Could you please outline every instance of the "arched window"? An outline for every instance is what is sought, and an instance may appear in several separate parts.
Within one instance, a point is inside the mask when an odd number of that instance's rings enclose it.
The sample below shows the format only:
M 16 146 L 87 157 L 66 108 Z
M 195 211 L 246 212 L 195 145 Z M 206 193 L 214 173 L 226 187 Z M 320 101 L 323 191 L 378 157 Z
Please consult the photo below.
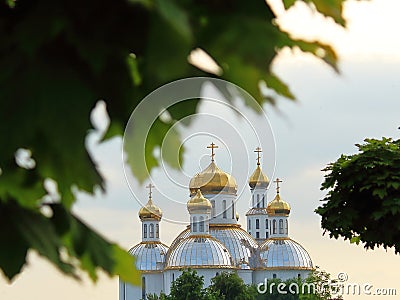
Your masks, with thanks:
M 226 205 L 226 200 L 223 200 L 223 218 L 227 219 L 225 218 L 227 218 Z
M 248 223 L 248 230 L 251 230 L 251 221 L 249 218 Z
M 283 226 L 283 219 L 280 219 L 279 222 L 279 234 L 283 234 L 284 233 Z
M 277 223 L 276 225 L 276 220 L 273 220 L 273 234 L 276 234 L 277 225 L 276 227 Z
M 200 216 L 199 231 L 200 232 L 204 232 L 204 217 L 202 216 Z
M 234 206 L 234 202 L 232 199 L 232 208 L 231 206 L 232 212 L 232 219 L 235 219 L 235 215 L 234 210 L 235 212 Z
M 265 198 L 263 194 L 262 201 L 262 207 L 265 208 Z
M 288 221 L 286 218 L 286 224 L 285 233 L 288 234 Z
M 259 194 L 257 194 L 257 208 L 261 207 L 260 206 L 259 198 Z
M 274 279 L 278 277 L 277 276 L 276 274 L 273 274 L 273 277 Z
M 266 234 L 265 238 L 268 239 L 269 238 L 269 234 L 267 230 L 266 233 Z
M 176 280 L 175 279 L 175 275 L 176 274 L 172 273 L 172 281 Z
M 159 224 L 156 224 L 156 238 L 159 238 Z
M 149 226 L 149 236 L 150 238 L 154 238 L 154 226 L 155 225 L 151 224 Z
M 259 239 L 260 237 L 259 232 L 256 232 L 256 239 Z
M 195 216 L 193 217 L 193 221 L 192 228 L 193 232 L 197 232 L 197 217 Z
M 260 223 L 259 225 L 259 219 L 256 219 L 256 229 L 259 229 L 260 225 L 259 227 Z
M 142 299 L 146 299 L 146 280 L 144 276 L 142 278 Z
M 147 224 L 144 224 L 143 229 L 144 230 L 143 235 L 144 238 L 147 238 Z
M 268 229 L 268 219 L 266 219 L 265 222 L 265 229 Z
M 215 200 L 211 200 L 212 208 L 212 213 L 211 217 L 215 217 Z

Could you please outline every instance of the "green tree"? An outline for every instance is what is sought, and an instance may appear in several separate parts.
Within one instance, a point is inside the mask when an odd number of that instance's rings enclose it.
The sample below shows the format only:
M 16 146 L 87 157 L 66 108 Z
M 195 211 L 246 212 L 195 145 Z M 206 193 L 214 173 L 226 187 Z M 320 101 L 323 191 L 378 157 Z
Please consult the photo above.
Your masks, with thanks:
M 190 300 L 194 299 L 203 300 L 215 300 L 219 299 L 218 294 L 213 292 L 208 291 L 207 289 L 203 288 L 204 280 L 204 276 L 199 276 L 195 270 L 183 270 L 182 274 L 172 283 L 171 290 L 170 294 L 165 299 L 172 300 Z
M 336 161 L 328 165 L 324 170 L 328 172 L 320 189 L 328 191 L 321 206 L 316 209 L 316 213 L 322 217 L 321 226 L 332 237 L 337 238 L 341 237 L 355 243 L 363 242 L 366 249 L 382 246 L 385 248 L 394 247 L 396 253 L 400 253 L 400 232 L 396 229 L 400 227 L 400 140 L 393 140 L 388 138 L 379 139 L 366 139 L 364 144 L 357 144 L 359 153 L 351 155 L 343 155 Z
M 246 285 L 240 277 L 234 272 L 223 272 L 211 279 L 211 285 L 209 286 L 209 290 L 216 293 L 221 295 L 225 300 L 250 300 L 255 298 L 254 290 L 249 287 L 251 286 Z
M 65 274 L 78 277 L 78 269 L 85 271 L 96 281 L 99 268 L 111 275 L 119 274 L 123 280 L 138 284 L 138 277 L 133 267 L 134 260 L 118 246 L 104 239 L 75 216 L 71 209 L 76 200 L 76 190 L 93 194 L 96 187 L 105 190 L 104 180 L 85 146 L 85 138 L 93 128 L 90 122 L 90 113 L 100 98 L 106 102 L 111 124 L 102 140 L 121 135 L 130 113 L 148 93 L 164 84 L 177 79 L 194 76 L 216 76 L 230 81 L 249 91 L 261 103 L 274 103 L 274 99 L 261 94 L 258 87 L 261 80 L 278 94 L 294 99 L 287 85 L 271 71 L 271 64 L 282 48 L 299 49 L 323 60 L 336 70 L 336 54 L 330 45 L 293 38 L 276 24 L 274 13 L 265 1 L 246 1 L 116 0 L 111 2 L 90 0 L 86 1 L 60 0 L 0 0 L 0 134 L 1 138 L 0 157 L 0 226 L 8 229 L 1 231 L 0 269 L 11 281 L 25 266 L 28 250 L 35 250 Z M 153 150 L 162 144 L 164 133 L 178 120 L 195 112 L 198 101 L 189 101 L 177 107 L 167 108 L 172 118 L 170 122 L 158 119 L 146 147 L 146 160 L 150 169 L 159 165 Z M 332 18 L 339 26 L 345 26 L 342 11 L 343 0 L 308 0 L 304 2 L 325 16 Z M 187 56 L 196 48 L 202 49 L 211 55 L 222 69 L 216 74 L 210 74 L 188 62 Z M 134 174 L 142 183 L 148 173 L 140 168 L 132 168 Z M 57 185 L 57 198 L 45 187 L 50 179 Z M 295 4 L 295 0 L 281 0 L 287 10 Z M 18 162 L 21 151 L 29 159 L 27 164 Z

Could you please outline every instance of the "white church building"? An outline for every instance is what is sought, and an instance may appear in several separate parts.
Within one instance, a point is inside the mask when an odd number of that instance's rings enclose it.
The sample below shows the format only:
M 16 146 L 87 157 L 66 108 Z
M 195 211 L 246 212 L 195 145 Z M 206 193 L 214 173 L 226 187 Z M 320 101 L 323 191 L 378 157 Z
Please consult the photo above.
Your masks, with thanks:
M 216 147 L 213 143 L 208 147 L 212 149 L 211 162 L 206 168 L 191 179 L 189 184 L 190 198 L 186 205 L 190 215 L 190 225 L 178 235 L 169 247 L 160 241 L 160 223 L 163 211 L 152 200 L 151 183 L 148 202 L 139 212 L 139 217 L 142 223 L 142 241 L 130 249 L 129 253 L 136 257 L 136 266 L 141 272 L 141 285 L 136 287 L 120 281 L 119 292 L 119 300 L 129 300 L 146 299 L 147 294 L 169 293 L 173 281 L 180 276 L 182 269 L 191 268 L 204 278 L 204 285 L 209 286 L 213 277 L 224 271 L 236 272 L 246 284 L 257 284 L 271 278 L 287 279 L 292 278 L 305 278 L 314 268 L 311 258 L 305 249 L 298 243 L 289 237 L 289 225 L 290 205 L 280 197 L 280 180 L 276 178 L 276 195 L 272 201 L 267 202 L 267 190 L 270 183 L 268 178 L 263 172 L 260 165 L 260 148 L 256 149 L 258 156 L 256 169 L 248 180 L 252 197 L 252 208 L 246 213 L 247 231 L 238 224 L 239 215 L 236 211 L 237 186 L 235 178 L 218 167 L 214 160 L 214 151 Z

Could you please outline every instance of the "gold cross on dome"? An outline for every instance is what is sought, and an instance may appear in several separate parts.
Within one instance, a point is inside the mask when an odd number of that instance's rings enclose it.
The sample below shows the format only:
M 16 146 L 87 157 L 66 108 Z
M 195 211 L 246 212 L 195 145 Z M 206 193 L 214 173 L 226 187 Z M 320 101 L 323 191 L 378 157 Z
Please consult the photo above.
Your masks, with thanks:
M 284 182 L 278 178 L 274 181 L 276 184 L 277 186 L 276 189 L 278 195 L 279 193 L 280 188 L 279 183 L 280 183 Z
M 211 149 L 211 161 L 214 162 L 214 155 L 215 157 L 214 149 L 219 148 L 219 147 L 212 142 L 209 146 L 206 147 L 209 149 Z
M 257 147 L 255 151 L 253 151 L 257 153 L 257 164 L 259 167 L 260 163 L 260 154 L 262 151 L 260 147 Z
M 149 189 L 149 198 L 153 197 L 152 196 L 152 188 L 156 187 L 150 183 L 145 187 Z

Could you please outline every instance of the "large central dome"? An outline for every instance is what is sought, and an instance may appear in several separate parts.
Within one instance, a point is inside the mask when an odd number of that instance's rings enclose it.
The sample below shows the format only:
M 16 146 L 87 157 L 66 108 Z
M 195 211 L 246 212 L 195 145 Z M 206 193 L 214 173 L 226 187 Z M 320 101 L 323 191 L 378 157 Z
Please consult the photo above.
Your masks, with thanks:
M 224 225 L 210 224 L 210 235 L 218 240 L 228 249 L 230 254 L 232 255 L 233 263 L 236 266 L 240 265 L 243 262 L 253 267 L 258 262 L 252 260 L 252 255 L 253 257 L 258 246 L 257 242 L 244 230 L 238 225 Z M 170 249 L 174 249 L 182 240 L 184 240 L 190 236 L 190 228 L 188 227 L 178 235 L 178 237 L 171 243 Z
M 237 192 L 237 184 L 235 178 L 231 175 L 223 171 L 212 161 L 208 167 L 199 173 L 198 173 L 191 179 L 189 185 L 191 197 L 197 192 L 199 188 L 203 194 L 217 194 L 221 193 L 236 194 Z
M 212 267 L 219 268 L 234 268 L 231 255 L 229 253 L 228 249 L 218 240 L 210 236 L 188 236 L 188 237 L 180 241 L 172 248 L 168 255 L 166 267 L 169 269 L 179 269 L 187 267 L 198 268 L 208 268 Z

